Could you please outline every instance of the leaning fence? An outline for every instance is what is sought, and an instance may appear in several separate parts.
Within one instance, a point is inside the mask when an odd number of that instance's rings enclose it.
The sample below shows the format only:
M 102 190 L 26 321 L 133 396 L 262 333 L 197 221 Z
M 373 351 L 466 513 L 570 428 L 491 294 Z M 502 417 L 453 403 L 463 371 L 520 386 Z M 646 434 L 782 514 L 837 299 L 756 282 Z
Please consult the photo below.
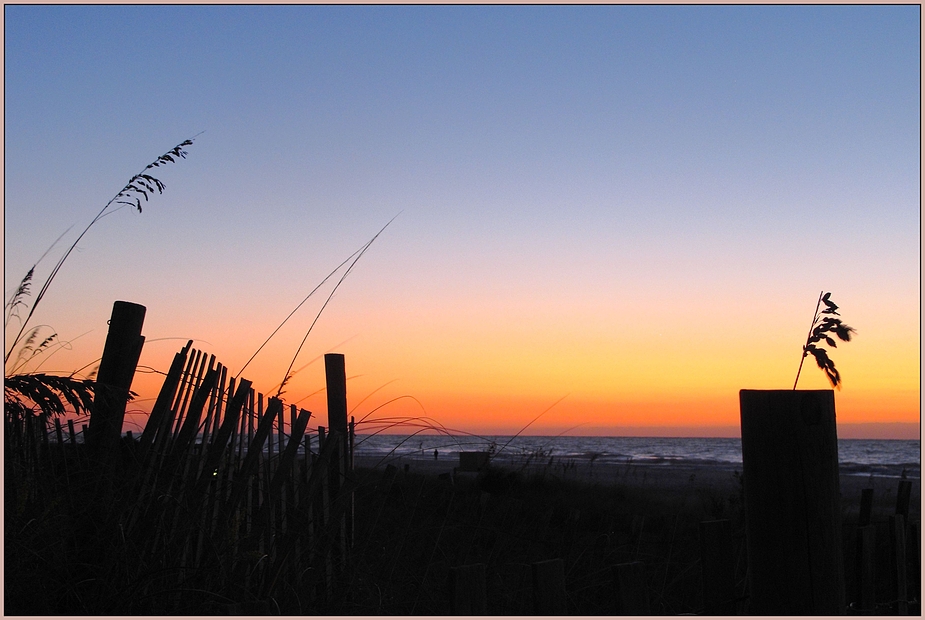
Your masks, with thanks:
M 373 520 L 354 549 L 354 492 L 359 489 L 353 467 L 354 421 L 347 416 L 343 355 L 325 355 L 329 424 L 312 426 L 312 413 L 256 392 L 249 380 L 233 377 L 213 356 L 192 348 L 192 340 L 176 354 L 140 436 L 107 438 L 107 423 L 76 429 L 73 420 L 44 415 L 4 416 L 6 562 L 6 603 L 17 588 L 18 570 L 35 593 L 35 574 L 61 584 L 46 609 L 84 615 L 264 613 L 341 611 L 359 583 L 377 589 L 375 609 L 388 609 L 376 579 L 387 573 L 390 586 L 407 587 L 407 579 L 392 579 L 400 555 L 419 540 L 433 541 L 415 591 L 412 612 L 426 582 L 436 592 L 445 567 L 448 611 L 471 615 L 496 612 L 558 614 L 587 610 L 577 603 L 595 585 L 582 578 L 576 590 L 560 555 L 535 558 L 529 545 L 521 555 L 531 562 L 513 563 L 497 550 L 524 544 L 524 531 L 534 532 L 545 550 L 553 509 L 547 505 L 536 515 L 517 508 L 518 501 L 498 492 L 495 520 L 487 507 L 490 492 L 453 483 L 425 495 L 425 483 L 395 483 L 396 468 L 385 470 L 373 512 L 395 506 L 400 541 L 388 540 L 396 532 Z M 743 541 L 734 537 L 727 519 L 699 523 L 700 555 L 682 567 L 673 551 L 678 519 L 676 515 L 666 556 L 640 554 L 648 540 L 643 534 L 644 514 L 617 528 L 612 515 L 602 540 L 620 539 L 617 530 L 633 539 L 634 552 L 595 577 L 610 591 L 608 606 L 592 607 L 595 612 L 642 615 L 669 608 L 655 605 L 681 576 L 699 565 L 703 586 L 691 607 L 711 615 L 749 612 L 755 575 L 740 576 Z M 872 491 L 865 491 L 846 567 L 849 614 L 919 613 L 920 525 L 909 514 L 911 481 L 900 480 L 895 513 L 879 523 L 871 517 Z M 362 547 L 373 567 L 377 548 L 390 557 L 388 570 L 363 578 L 348 570 Z M 566 540 L 578 536 L 579 510 L 571 508 L 564 524 Z M 601 543 L 597 538 L 576 552 L 583 564 Z M 460 458 L 460 469 L 479 469 L 486 463 Z M 681 570 L 669 583 L 669 568 Z
M 116 581 L 131 585 L 131 601 L 123 601 L 119 611 L 131 610 L 137 601 L 147 601 L 139 607 L 150 611 L 189 608 L 182 598 L 209 592 L 217 606 L 272 600 L 283 577 L 299 576 L 299 594 L 306 604 L 329 595 L 352 540 L 351 476 L 353 420 L 343 429 L 317 426 L 317 434 L 309 430 L 311 413 L 258 393 L 246 379 L 234 379 L 214 357 L 192 348 L 192 341 L 176 355 L 140 437 L 123 439 L 116 454 L 97 455 L 77 438 L 87 431 L 75 432 L 73 420 L 67 421 L 67 440 L 59 419 L 54 419 L 54 432 L 43 416 L 6 420 L 7 465 L 16 471 L 7 477 L 7 493 L 22 504 L 43 500 L 39 496 L 61 492 L 83 521 L 96 521 L 95 536 L 105 548 L 110 534 L 118 544 L 109 549 L 99 549 L 84 560 L 122 574 Z

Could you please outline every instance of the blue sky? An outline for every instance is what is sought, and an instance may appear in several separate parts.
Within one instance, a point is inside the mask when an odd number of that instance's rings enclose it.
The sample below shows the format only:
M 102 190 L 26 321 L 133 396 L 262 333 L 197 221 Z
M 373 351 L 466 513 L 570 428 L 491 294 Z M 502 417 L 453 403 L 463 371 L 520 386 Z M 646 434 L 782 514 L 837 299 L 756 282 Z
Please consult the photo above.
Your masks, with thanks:
M 865 385 L 898 384 L 917 391 L 920 207 L 920 11 L 918 6 L 404 6 L 5 6 L 5 288 L 7 292 L 66 227 L 82 228 L 133 173 L 183 139 L 201 132 L 186 161 L 162 171 L 167 190 L 137 215 L 123 209 L 95 226 L 66 265 L 38 318 L 69 338 L 92 329 L 81 346 L 58 356 L 72 366 L 91 360 L 105 336 L 100 326 L 113 300 L 127 298 L 149 305 L 148 337 L 204 338 L 219 357 L 234 367 L 316 283 L 397 213 L 402 212 L 345 283 L 314 346 L 321 351 L 350 337 L 356 360 L 402 350 L 396 371 L 416 394 L 428 393 L 431 378 L 415 384 L 416 370 L 435 364 L 433 349 L 468 360 L 468 345 L 490 355 L 521 331 L 542 345 L 538 364 L 569 366 L 556 352 L 593 350 L 581 363 L 631 354 L 653 368 L 666 365 L 648 349 L 697 365 L 656 323 L 678 320 L 736 386 L 786 386 L 817 293 L 823 287 L 863 322 L 856 376 L 899 347 L 904 363 Z M 743 371 L 734 350 L 780 360 L 780 377 Z M 155 367 L 175 349 L 172 341 L 149 349 Z M 509 363 L 532 373 L 527 353 Z M 370 361 L 367 375 L 393 379 Z M 550 381 L 568 393 L 569 376 Z

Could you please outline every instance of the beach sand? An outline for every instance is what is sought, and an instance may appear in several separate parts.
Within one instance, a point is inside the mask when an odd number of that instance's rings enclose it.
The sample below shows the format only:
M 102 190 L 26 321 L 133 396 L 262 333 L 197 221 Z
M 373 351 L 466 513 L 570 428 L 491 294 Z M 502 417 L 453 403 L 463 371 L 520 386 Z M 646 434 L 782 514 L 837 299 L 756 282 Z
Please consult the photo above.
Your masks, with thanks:
M 592 463 L 586 459 L 576 459 L 566 462 L 522 463 L 515 460 L 502 458 L 499 465 L 502 470 L 514 471 L 603 486 L 615 486 L 642 491 L 657 491 L 676 500 L 694 501 L 705 495 L 728 496 L 739 492 L 741 467 L 702 467 L 669 464 L 651 465 L 627 463 L 597 462 Z M 900 476 L 841 474 L 840 479 L 840 490 L 846 517 L 857 519 L 862 489 L 870 488 L 874 489 L 872 517 L 875 522 L 895 513 Z M 384 468 L 390 464 L 402 470 L 430 476 L 446 475 L 458 479 L 472 479 L 478 474 L 459 471 L 458 461 L 448 456 L 436 459 L 416 456 L 395 457 L 385 461 L 369 457 L 357 456 L 355 466 L 361 468 Z M 921 479 L 911 479 L 910 519 L 919 519 L 921 512 Z
M 495 459 L 488 473 L 460 471 L 457 455 L 428 455 L 419 453 L 381 460 L 360 455 L 355 458 L 359 481 L 356 499 L 358 533 L 375 542 L 382 556 L 368 559 L 371 574 L 403 574 L 402 580 L 376 584 L 383 592 L 392 590 L 395 601 L 417 600 L 420 591 L 432 594 L 429 606 L 439 616 L 450 612 L 444 589 L 453 567 L 483 563 L 490 580 L 492 615 L 522 615 L 529 612 L 529 594 L 523 571 L 535 563 L 557 559 L 565 563 L 569 610 L 575 615 L 612 615 L 613 567 L 638 561 L 643 569 L 652 612 L 656 615 L 703 613 L 701 524 L 707 521 L 727 520 L 737 591 L 743 593 L 746 581 L 746 525 L 740 467 L 634 463 L 576 458 L 528 463 L 506 455 Z M 889 516 L 895 512 L 899 477 L 844 475 L 840 479 L 846 593 L 855 596 L 854 550 L 861 492 L 865 488 L 875 489 L 871 523 L 877 526 L 877 572 L 883 577 L 878 584 L 878 601 L 889 600 Z M 920 480 L 913 479 L 909 518 L 918 521 L 920 513 Z M 397 603 L 388 612 L 400 615 L 406 608 Z M 736 603 L 739 613 L 747 612 L 745 599 Z M 381 596 L 378 588 L 370 599 L 377 606 Z M 403 571 L 391 571 L 399 555 Z

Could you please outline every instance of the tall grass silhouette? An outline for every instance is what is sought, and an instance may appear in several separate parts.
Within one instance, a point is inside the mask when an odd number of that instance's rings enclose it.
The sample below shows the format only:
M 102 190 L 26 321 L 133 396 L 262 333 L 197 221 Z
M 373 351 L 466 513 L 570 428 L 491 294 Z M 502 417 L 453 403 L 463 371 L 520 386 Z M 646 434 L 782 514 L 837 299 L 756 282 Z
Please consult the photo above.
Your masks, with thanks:
M 301 341 L 280 383 L 275 386 L 276 391 L 276 398 L 280 398 L 286 386 L 294 374 L 293 367 L 306 341 L 336 292 L 366 252 L 376 240 L 400 214 L 399 213 L 386 223 L 373 237 L 336 267 L 304 297 L 270 334 L 245 363 L 236 376 L 241 376 L 244 371 L 280 330 L 285 325 L 289 322 L 296 313 L 324 284 L 338 273 L 345 265 L 349 265 L 334 286 L 320 308 Z
M 12 296 L 5 304 L 5 328 L 14 316 L 18 318 L 17 309 L 21 307 L 29 307 L 28 312 L 17 334 L 8 344 L 5 354 L 5 364 L 9 359 L 12 353 L 20 343 L 33 315 L 45 296 L 59 272 L 73 251 L 89 230 L 102 218 L 120 208 L 116 205 L 129 206 L 142 213 L 142 201 L 147 203 L 155 193 L 162 194 L 166 185 L 146 171 L 186 158 L 187 154 L 185 148 L 192 145 L 196 135 L 175 146 L 149 164 L 140 172 L 131 177 L 124 187 L 104 205 L 59 259 L 33 299 L 31 305 L 25 304 L 25 298 L 31 295 L 31 285 L 37 263 L 29 270 Z
M 841 385 L 841 377 L 835 366 L 834 362 L 830 359 L 826 350 L 817 344 L 824 341 L 829 347 L 836 348 L 836 341 L 828 334 L 833 334 L 839 339 L 846 342 L 851 340 L 852 334 L 856 333 L 855 329 L 843 323 L 839 317 L 838 306 L 830 299 L 831 293 L 821 291 L 814 314 L 813 320 L 804 346 L 800 364 L 794 384 L 794 391 L 797 386 L 804 360 L 808 355 L 812 354 L 819 368 L 825 372 L 827 378 L 833 387 L 840 389 Z M 820 313 L 820 307 L 823 303 L 826 307 Z
M 74 373 L 62 376 L 26 371 L 26 365 L 34 359 L 48 352 L 55 346 L 65 346 L 51 327 L 46 325 L 31 326 L 32 318 L 67 260 L 87 233 L 104 217 L 124 207 L 130 207 L 141 213 L 143 204 L 156 194 L 162 194 L 166 185 L 149 171 L 187 157 L 186 147 L 191 146 L 198 135 L 183 141 L 151 162 L 129 180 L 101 209 L 59 258 L 34 296 L 32 292 L 36 268 L 70 229 L 64 233 L 50 246 L 27 272 L 4 305 L 4 328 L 8 330 L 15 318 L 20 324 L 15 337 L 6 341 L 4 357 L 5 374 L 4 397 L 7 416 L 22 416 L 34 411 L 33 406 L 47 415 L 61 415 L 69 404 L 78 414 L 87 410 L 87 403 L 91 402 L 98 387 L 92 380 L 76 378 Z M 41 337 L 50 330 L 50 335 Z

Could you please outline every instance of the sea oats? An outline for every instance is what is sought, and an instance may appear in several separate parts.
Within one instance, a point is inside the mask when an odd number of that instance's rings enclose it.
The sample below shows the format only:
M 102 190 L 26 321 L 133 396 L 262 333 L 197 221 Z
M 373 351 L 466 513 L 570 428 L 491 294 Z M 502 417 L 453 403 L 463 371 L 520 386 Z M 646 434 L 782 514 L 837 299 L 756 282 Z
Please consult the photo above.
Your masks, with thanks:
M 830 359 L 827 350 L 816 344 L 823 341 L 829 346 L 833 348 L 837 347 L 836 341 L 827 333 L 833 333 L 839 339 L 846 342 L 851 340 L 851 335 L 857 331 L 853 328 L 843 323 L 840 318 L 833 318 L 839 316 L 838 307 L 830 298 L 831 292 L 820 292 L 812 324 L 806 342 L 794 385 L 795 390 L 806 355 L 812 354 L 816 361 L 819 368 L 823 370 L 833 387 L 840 389 L 841 385 L 841 377 L 835 366 L 834 362 Z M 825 304 L 826 308 L 820 312 L 819 308 L 821 304 Z

